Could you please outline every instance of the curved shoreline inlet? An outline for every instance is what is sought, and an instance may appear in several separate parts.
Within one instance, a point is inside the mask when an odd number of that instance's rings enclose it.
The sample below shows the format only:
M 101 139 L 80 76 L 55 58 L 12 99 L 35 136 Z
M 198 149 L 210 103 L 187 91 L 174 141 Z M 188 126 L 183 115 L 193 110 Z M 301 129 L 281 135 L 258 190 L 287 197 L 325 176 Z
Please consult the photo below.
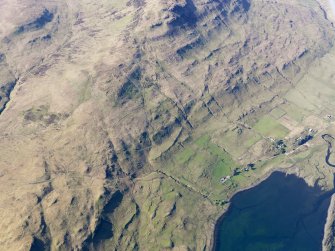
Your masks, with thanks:
M 299 250 L 312 251 L 321 250 L 324 231 L 330 199 L 333 192 L 324 192 L 318 187 L 310 187 L 303 179 L 293 175 L 287 175 L 281 172 L 274 172 L 270 177 L 258 185 L 252 188 L 237 194 L 232 198 L 230 207 L 217 223 L 215 234 L 215 240 L 214 251 L 260 251 L 264 250 L 282 251 Z

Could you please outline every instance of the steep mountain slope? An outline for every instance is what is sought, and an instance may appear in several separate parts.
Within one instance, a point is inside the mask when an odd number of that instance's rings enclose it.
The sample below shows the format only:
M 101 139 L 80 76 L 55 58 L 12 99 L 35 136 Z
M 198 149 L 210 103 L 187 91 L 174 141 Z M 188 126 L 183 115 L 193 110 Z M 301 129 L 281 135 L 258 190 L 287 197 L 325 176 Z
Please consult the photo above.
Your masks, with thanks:
M 284 102 L 283 95 L 297 83 L 309 70 L 311 65 L 328 52 L 333 45 L 334 27 L 320 4 L 312 0 L 273 1 L 259 0 L 178 0 L 82 1 L 0 0 L 0 8 L 5 14 L 0 17 L 0 181 L 1 247 L 7 250 L 130 250 L 134 249 L 149 250 L 175 249 L 180 250 L 206 250 L 211 248 L 214 222 L 226 207 L 225 201 L 238 189 L 244 188 L 266 173 L 271 168 L 265 169 L 247 181 L 238 181 L 230 187 L 224 187 L 219 181 L 221 176 L 230 174 L 232 168 L 254 161 L 255 153 L 235 154 L 217 141 L 233 127 L 251 135 L 253 123 L 277 105 Z M 262 145 L 261 154 L 267 155 L 267 141 Z

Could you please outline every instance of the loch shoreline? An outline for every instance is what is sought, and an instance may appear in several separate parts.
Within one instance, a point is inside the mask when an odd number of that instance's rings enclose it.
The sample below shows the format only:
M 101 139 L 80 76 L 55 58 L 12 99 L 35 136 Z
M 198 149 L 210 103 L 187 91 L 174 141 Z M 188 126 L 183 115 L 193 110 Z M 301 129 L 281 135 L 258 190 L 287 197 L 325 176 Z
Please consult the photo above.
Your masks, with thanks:
M 261 183 L 271 176 L 274 172 L 278 172 L 287 173 L 287 170 L 289 170 L 289 168 L 275 168 L 265 174 L 252 183 L 248 186 L 237 190 L 230 196 L 228 204 L 229 204 L 225 211 L 221 213 L 221 215 L 217 217 L 217 218 L 213 226 L 213 233 L 210 244 L 210 249 L 208 250 L 215 251 L 216 249 L 219 228 L 220 224 L 229 208 L 230 204 L 230 200 L 237 194 L 241 192 L 246 191 L 253 188 Z
M 215 225 L 213 225 L 213 236 L 211 242 L 210 250 L 214 250 L 213 251 L 217 250 L 219 243 L 220 238 L 223 238 L 220 235 L 222 223 L 227 213 L 230 208 L 231 204 L 229 204 L 225 211 L 219 216 L 215 222 Z M 254 188 L 259 185 L 263 182 L 267 180 L 270 176 L 276 173 L 280 173 L 286 176 L 291 168 L 277 168 L 270 171 L 264 175 L 259 179 L 249 186 L 244 189 L 240 189 L 233 194 L 232 195 L 230 199 L 230 200 L 236 195 L 241 192 L 245 192 L 249 190 Z M 332 191 L 325 191 L 320 194 L 321 198 L 325 198 L 326 197 L 330 198 L 334 192 L 334 190 L 330 190 Z M 290 172 L 289 174 L 294 176 L 299 179 L 304 180 L 306 184 L 310 187 L 306 182 L 305 179 L 299 176 L 294 172 Z M 323 245 L 323 241 L 325 237 L 325 231 L 323 231 L 322 236 L 320 240 L 320 249 Z M 321 226 L 323 230 L 326 226 L 326 222 Z M 330 203 L 326 206 L 328 212 L 329 209 Z

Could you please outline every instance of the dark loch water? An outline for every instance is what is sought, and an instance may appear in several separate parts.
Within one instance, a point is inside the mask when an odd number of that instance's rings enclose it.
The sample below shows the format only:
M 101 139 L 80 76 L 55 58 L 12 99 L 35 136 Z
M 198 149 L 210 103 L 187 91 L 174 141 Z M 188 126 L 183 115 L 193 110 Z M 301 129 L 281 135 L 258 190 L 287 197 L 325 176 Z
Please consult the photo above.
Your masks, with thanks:
M 230 206 L 228 210 L 220 220 L 216 228 L 214 251 L 305 251 L 316 251 L 321 250 L 323 235 L 331 193 L 322 193 L 318 187 L 309 187 L 304 180 L 294 175 L 289 175 L 279 172 L 275 172 L 268 179 L 251 189 L 238 193 L 232 198 Z

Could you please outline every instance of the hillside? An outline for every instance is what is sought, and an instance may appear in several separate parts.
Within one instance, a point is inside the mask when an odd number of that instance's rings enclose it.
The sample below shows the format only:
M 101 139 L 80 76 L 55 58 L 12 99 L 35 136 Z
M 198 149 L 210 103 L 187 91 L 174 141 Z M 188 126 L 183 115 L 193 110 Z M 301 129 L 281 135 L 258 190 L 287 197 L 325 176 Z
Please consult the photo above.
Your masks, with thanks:
M 127 1 L 105 0 L 94 1 L 44 0 L 0 0 L 0 8 L 5 14 L 0 16 L 0 187 L 2 193 L 0 200 L 0 246 L 7 250 L 210 250 L 213 240 L 214 225 L 217 219 L 226 209 L 230 198 L 236 191 L 250 186 L 268 175 L 274 169 L 283 168 L 304 178 L 312 185 L 324 176 L 319 185 L 326 189 L 333 188 L 333 169 L 327 168 L 315 169 L 314 163 L 324 161 L 325 142 L 318 138 L 307 148 L 292 149 L 291 156 L 276 153 L 272 140 L 284 139 L 288 145 L 309 128 L 333 131 L 333 122 L 323 119 L 335 105 L 334 72 L 331 68 L 334 58 L 334 20 L 326 1 L 304 0 L 131 0 Z M 219 179 L 250 163 L 256 164 L 254 171 L 235 176 L 229 183 L 221 184 Z M 303 164 L 308 166 L 302 170 L 297 167 Z

